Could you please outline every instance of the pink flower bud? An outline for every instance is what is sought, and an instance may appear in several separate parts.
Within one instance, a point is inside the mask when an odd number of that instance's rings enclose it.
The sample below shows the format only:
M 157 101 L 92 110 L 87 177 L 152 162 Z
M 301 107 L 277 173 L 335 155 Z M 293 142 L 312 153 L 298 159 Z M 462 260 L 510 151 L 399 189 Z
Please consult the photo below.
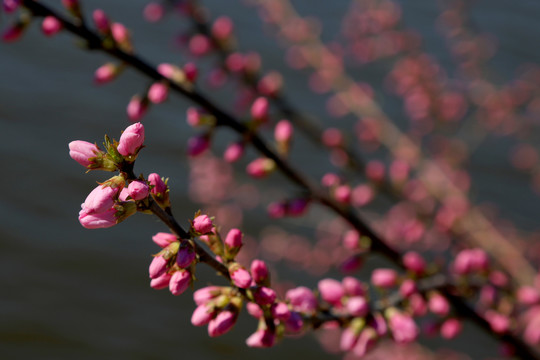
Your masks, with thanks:
M 277 142 L 283 142 L 285 143 L 290 141 L 293 135 L 294 129 L 291 123 L 287 120 L 281 120 L 276 124 L 274 132 L 274 137 Z
M 200 135 L 200 136 L 191 137 L 188 141 L 187 146 L 187 154 L 192 157 L 198 156 L 204 152 L 209 148 L 210 144 L 208 136 L 204 135 Z
M 413 319 L 409 316 L 396 310 L 393 314 L 391 314 L 388 320 L 388 324 L 390 329 L 391 329 L 394 340 L 398 343 L 409 343 L 413 341 L 417 338 L 419 331 L 417 326 Z
M 335 306 L 341 305 L 341 298 L 344 296 L 345 292 L 341 282 L 333 279 L 324 279 L 318 282 L 318 287 L 320 294 L 321 298 L 325 301 Z
M 407 279 L 402 282 L 402 283 L 400 287 L 400 293 L 403 297 L 407 298 L 412 295 L 412 294 L 417 292 L 417 287 L 415 281 L 411 279 Z
M 117 211 L 114 207 L 104 212 L 100 213 L 89 214 L 82 210 L 79 213 L 79 221 L 83 227 L 89 229 L 106 228 L 111 227 L 117 224 L 118 220 L 116 215 Z
M 259 80 L 257 87 L 258 91 L 263 95 L 267 96 L 272 97 L 276 96 L 282 87 L 283 85 L 283 78 L 281 74 L 275 71 L 271 71 Z
M 369 305 L 366 299 L 362 296 L 355 296 L 349 298 L 346 305 L 347 310 L 352 316 L 359 317 L 364 317 L 368 314 L 369 310 Z
M 245 269 L 238 265 L 233 268 L 230 272 L 231 279 L 236 286 L 240 288 L 247 288 L 251 285 L 252 279 L 252 278 L 249 272 Z
M 154 279 L 159 277 L 165 273 L 167 269 L 167 265 L 168 261 L 162 256 L 160 255 L 154 257 L 149 267 L 149 278 Z
M 408 251 L 403 257 L 403 263 L 405 267 L 409 270 L 413 271 L 414 273 L 419 274 L 423 273 L 425 270 L 426 265 L 425 261 L 420 254 L 417 253 L 412 251 Z
M 372 181 L 379 182 L 383 180 L 384 180 L 385 171 L 385 167 L 383 163 L 379 161 L 375 160 L 370 160 L 366 165 L 366 176 Z
M 191 323 L 195 326 L 202 326 L 208 324 L 215 314 L 215 311 L 213 310 L 213 306 L 208 304 L 200 304 L 195 310 L 192 315 L 191 319 Z
M 23 32 L 26 27 L 26 26 L 20 23 L 18 23 L 8 28 L 3 32 L 2 36 L 2 40 L 5 42 L 13 42 L 19 39 L 23 33 Z
M 357 207 L 361 207 L 366 205 L 371 202 L 374 197 L 374 192 L 373 188 L 369 185 L 365 184 L 361 184 L 357 186 L 352 190 L 351 199 L 352 205 Z
M 442 294 L 434 293 L 433 295 L 429 297 L 428 303 L 428 307 L 431 312 L 438 315 L 443 316 L 447 315 L 450 309 L 450 306 L 446 298 L 441 295 Z
M 343 142 L 343 135 L 340 130 L 333 128 L 328 128 L 323 132 L 322 137 L 322 141 L 325 146 L 330 147 L 336 147 L 340 146 Z
M 276 295 L 275 291 L 267 287 L 261 286 L 263 287 L 258 287 L 253 293 L 254 299 L 256 303 L 262 306 L 265 305 L 270 305 L 274 303 L 276 299 Z
M 224 40 L 228 39 L 231 35 L 233 30 L 233 23 L 229 17 L 225 16 L 220 16 L 222 17 L 217 18 L 212 26 L 211 30 L 212 34 L 215 38 L 220 40 Z
M 242 234 L 240 230 L 238 229 L 231 229 L 228 233 L 224 242 L 227 247 L 232 248 L 239 248 L 243 245 L 242 240 Z
M 287 304 L 282 302 L 279 302 L 272 307 L 272 313 L 273 317 L 281 321 L 283 321 L 287 320 L 291 316 L 291 312 Z
M 259 305 L 253 302 L 248 302 L 246 305 L 246 309 L 251 316 L 258 319 L 262 318 L 264 316 L 264 312 L 263 311 Z
M 343 261 L 340 265 L 340 270 L 345 273 L 351 273 L 356 271 L 362 267 L 363 263 L 363 259 L 361 255 L 357 254 L 354 255 L 349 257 Z
M 129 194 L 133 200 L 141 200 L 147 198 L 149 194 L 149 187 L 145 182 L 139 181 L 133 181 L 128 185 L 128 190 Z
M 346 185 L 339 185 L 334 191 L 334 198 L 339 202 L 344 204 L 348 204 L 350 202 L 351 198 L 351 190 L 350 186 Z
M 129 188 L 125 187 L 120 191 L 119 197 L 118 195 L 118 200 L 123 202 L 128 201 L 129 193 L 128 189 Z
M 225 151 L 223 156 L 224 160 L 230 163 L 238 161 L 242 156 L 244 153 L 244 144 L 241 142 L 235 142 L 231 144 L 230 144 Z
M 150 101 L 155 104 L 159 104 L 164 102 L 167 100 L 168 96 L 169 89 L 167 85 L 161 82 L 156 82 L 150 86 L 147 96 Z
M 253 279 L 256 283 L 260 285 L 265 283 L 268 281 L 269 277 L 269 271 L 267 267 L 265 262 L 261 260 L 256 259 L 252 261 L 251 266 L 250 268 Z
M 540 292 L 535 288 L 531 286 L 523 286 L 518 289 L 517 294 L 517 299 L 519 303 L 526 305 L 533 305 L 539 302 L 540 300 Z
M 466 249 L 457 254 L 453 266 L 454 271 L 459 275 L 464 275 L 472 272 L 476 272 L 486 270 L 489 265 L 489 260 L 486 253 L 481 249 Z
M 43 33 L 47 36 L 52 36 L 59 32 L 62 28 L 62 24 L 56 17 L 52 16 L 46 16 L 43 20 L 42 25 L 42 29 Z
M 2 5 L 3 10 L 7 13 L 11 13 L 15 11 L 16 11 L 20 4 L 20 0 L 3 0 Z
M 189 271 L 185 270 L 175 271 L 172 276 L 169 283 L 169 288 L 171 293 L 176 296 L 182 294 L 188 287 L 191 281 L 191 275 Z
M 113 207 L 114 203 L 114 199 L 118 193 L 119 188 L 115 188 L 108 186 L 99 185 L 89 194 L 82 205 L 82 209 L 88 214 L 102 213 L 107 211 Z
M 487 310 L 484 316 L 490 325 L 493 331 L 498 334 L 502 334 L 507 332 L 510 328 L 510 320 L 508 317 L 493 310 Z
M 375 286 L 388 289 L 394 287 L 397 282 L 397 274 L 395 270 L 391 269 L 383 268 L 385 269 L 378 269 L 374 270 L 371 277 L 371 281 L 373 284 Z
M 540 314 L 539 316 L 538 314 L 531 318 L 532 319 L 527 319 L 527 324 L 523 333 L 523 337 L 526 342 L 531 345 L 536 345 L 540 343 Z
M 257 348 L 264 348 L 273 347 L 275 340 L 275 334 L 271 332 L 266 329 L 260 329 L 254 333 L 246 340 L 246 344 L 250 347 Z
M 194 292 L 193 297 L 196 304 L 199 305 L 205 304 L 211 300 L 218 296 L 222 294 L 222 288 L 218 286 L 209 286 L 200 289 Z
M 160 276 L 156 278 L 151 280 L 150 285 L 152 288 L 158 290 L 166 288 L 169 286 L 170 279 L 173 278 L 171 274 L 165 272 Z
M 419 293 L 415 293 L 409 296 L 409 303 L 414 316 L 422 316 L 426 314 L 427 312 L 427 305 L 422 295 L 418 294 Z
M 281 202 L 273 202 L 268 205 L 267 210 L 268 214 L 270 217 L 275 219 L 284 217 L 286 215 L 287 205 Z
M 213 319 L 209 321 L 208 328 L 208 333 L 210 337 L 215 337 L 220 336 L 226 333 L 232 329 L 235 323 L 237 318 L 237 314 L 231 311 L 226 310 L 221 312 Z
M 178 251 L 176 259 L 176 262 L 179 267 L 183 269 L 189 267 L 196 257 L 196 254 L 194 249 L 192 245 L 187 242 L 183 241 Z
M 116 65 L 112 63 L 106 63 L 97 69 L 94 74 L 94 80 L 96 84 L 104 84 L 109 82 L 113 80 L 117 75 L 119 71 Z
M 264 122 L 268 119 L 269 109 L 269 103 L 267 99 L 263 97 L 260 97 L 256 99 L 252 105 L 251 110 L 251 115 L 253 119 L 260 122 Z
M 170 79 L 174 79 L 176 75 L 180 70 L 177 66 L 167 63 L 163 63 L 158 65 L 157 70 L 163 77 Z
M 189 44 L 189 49 L 191 53 L 195 56 L 203 56 L 205 55 L 211 50 L 212 46 L 210 40 L 204 35 L 200 34 L 196 34 L 190 39 Z
M 358 357 L 362 357 L 366 354 L 375 346 L 377 339 L 377 334 L 374 329 L 368 327 L 368 328 L 362 330 L 355 345 L 352 350 L 352 353 Z
M 364 284 L 359 280 L 353 277 L 349 276 L 346 277 L 342 279 L 342 284 L 346 294 L 349 296 L 364 296 L 366 292 Z
M 197 233 L 204 234 L 210 233 L 212 231 L 213 225 L 212 220 L 206 215 L 198 215 L 193 221 L 193 228 Z
M 107 16 L 104 11 L 100 9 L 96 9 L 93 13 L 93 20 L 96 27 L 100 32 L 105 33 L 109 32 L 110 29 L 109 20 Z
M 158 232 L 157 234 L 152 237 L 152 239 L 156 244 L 162 248 L 164 248 L 176 241 L 178 241 L 178 238 L 173 234 L 161 232 Z
M 321 184 L 326 187 L 331 187 L 336 186 L 340 183 L 340 179 L 339 176 L 334 173 L 326 173 L 321 180 Z
M 352 327 L 348 327 L 343 330 L 343 331 L 340 338 L 340 349 L 343 351 L 349 351 L 353 348 L 356 343 L 358 339 L 359 335 Z
M 461 332 L 462 328 L 462 324 L 459 320 L 454 318 L 450 318 L 445 321 L 441 326 L 440 331 L 441 336 L 446 339 L 452 339 L 456 337 Z
M 148 175 L 148 180 L 151 186 L 153 186 L 151 190 L 151 193 L 155 195 L 161 194 L 165 194 L 167 192 L 168 188 L 166 184 L 162 179 L 157 173 L 152 173 Z
M 197 67 L 194 63 L 188 62 L 190 63 L 186 63 L 183 67 L 183 70 L 185 74 L 186 78 L 189 82 L 193 82 L 196 80 L 198 75 L 198 71 Z
M 163 16 L 165 11 L 162 5 L 156 2 L 151 2 L 147 4 L 143 10 L 143 15 L 145 19 L 149 22 L 153 22 L 151 23 L 157 22 L 162 19 Z
M 251 176 L 255 178 L 261 178 L 265 177 L 271 173 L 275 168 L 275 164 L 273 160 L 266 158 L 258 158 L 247 165 L 246 169 L 247 173 Z
M 92 159 L 104 153 L 94 144 L 85 141 L 77 140 L 69 143 L 69 156 L 83 166 L 88 167 L 96 163 Z
M 240 53 L 236 52 L 231 54 L 226 58 L 225 63 L 227 68 L 230 72 L 237 73 L 243 71 L 245 63 L 245 61 L 244 56 Z
M 143 101 L 138 95 L 134 95 L 131 99 L 126 109 L 129 119 L 134 122 L 138 121 L 143 117 L 147 110 L 147 105 L 146 101 Z
M 306 212 L 309 202 L 305 199 L 293 199 L 288 203 L 287 208 L 287 215 L 297 217 L 302 215 Z
M 122 134 L 120 138 L 119 143 L 117 148 L 118 152 L 124 156 L 136 155 L 140 149 L 143 145 L 145 138 L 144 126 L 139 122 L 127 127 Z
M 299 287 L 292 289 L 288 290 L 286 294 L 286 298 L 290 303 L 293 309 L 294 310 L 303 313 L 313 313 L 317 306 L 317 300 L 314 295 L 312 291 L 306 287 Z
M 111 32 L 114 39 L 117 43 L 122 44 L 126 44 L 130 42 L 129 36 L 129 32 L 125 26 L 123 24 L 119 23 L 113 23 L 111 26 Z
M 350 230 L 344 235 L 343 240 L 343 246 L 347 249 L 351 250 L 355 250 L 359 248 L 360 246 L 360 237 L 359 233 L 355 230 Z
M 376 332 L 377 335 L 382 336 L 386 335 L 386 334 L 388 330 L 387 323 L 385 319 L 382 314 L 378 313 L 374 313 L 373 316 L 373 321 L 371 325 Z

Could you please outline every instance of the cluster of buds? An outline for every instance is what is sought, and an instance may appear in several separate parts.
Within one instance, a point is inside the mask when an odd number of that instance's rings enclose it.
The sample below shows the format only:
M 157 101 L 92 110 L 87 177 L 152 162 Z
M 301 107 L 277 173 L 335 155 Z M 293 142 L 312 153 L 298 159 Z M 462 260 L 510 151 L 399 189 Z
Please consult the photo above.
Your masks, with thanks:
M 148 198 L 152 186 L 142 179 L 137 180 L 129 179 L 123 169 L 130 166 L 135 160 L 144 143 L 144 128 L 142 124 L 136 123 L 125 129 L 118 142 L 111 142 L 107 136 L 104 144 L 106 151 L 101 150 L 97 145 L 81 140 L 74 141 L 69 144 L 70 156 L 81 165 L 90 170 L 120 171 L 120 175 L 114 176 L 96 187 L 86 198 L 79 215 L 79 220 L 82 226 L 90 229 L 111 227 L 124 220 L 135 213 L 138 208 L 138 202 Z
M 163 249 L 155 255 L 149 267 L 149 275 L 151 279 L 150 286 L 155 289 L 162 289 L 168 287 L 170 291 L 173 295 L 181 295 L 188 287 L 192 281 L 192 275 L 196 261 L 196 253 L 192 242 L 189 240 L 180 239 L 173 234 L 167 233 L 158 233 L 153 237 L 153 241 Z

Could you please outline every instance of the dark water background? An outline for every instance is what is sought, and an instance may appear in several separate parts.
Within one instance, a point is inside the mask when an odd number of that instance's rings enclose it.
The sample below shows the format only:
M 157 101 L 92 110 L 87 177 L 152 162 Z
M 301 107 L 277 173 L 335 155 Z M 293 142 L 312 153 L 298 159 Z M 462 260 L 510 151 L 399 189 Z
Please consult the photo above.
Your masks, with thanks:
M 279 346 L 265 352 L 243 347 L 244 339 L 254 330 L 255 324 L 244 316 L 234 332 L 217 339 L 209 339 L 204 328 L 195 328 L 188 322 L 194 307 L 190 294 L 173 298 L 167 291 L 156 292 L 148 286 L 149 255 L 156 250 L 149 236 L 165 229 L 154 219 L 140 215 L 112 229 L 91 231 L 82 228 L 76 219 L 81 203 L 103 174 L 83 174 L 83 169 L 69 158 L 66 144 L 76 139 L 100 142 L 104 132 L 116 137 L 128 124 L 124 108 L 133 94 L 144 90 L 147 80 L 130 69 L 116 82 L 99 88 L 92 85 L 92 71 L 108 59 L 103 55 L 78 49 L 72 37 L 63 33 L 51 39 L 43 38 L 35 23 L 22 40 L 14 44 L 0 44 L 0 148 L 3 167 L 0 203 L 0 359 L 125 359 L 184 358 L 213 359 L 330 358 L 311 336 L 283 341 Z M 147 147 L 137 164 L 137 172 L 157 172 L 171 178 L 173 204 L 187 204 L 174 207 L 178 220 L 190 217 L 197 208 L 187 200 L 187 165 L 184 159 L 184 147 L 187 138 L 195 132 L 186 125 L 184 118 L 187 102 L 175 96 L 172 101 L 153 109 L 145 120 Z M 540 63 L 539 38 L 540 1 L 508 1 L 475 1 L 472 11 L 478 27 L 497 36 L 500 54 L 491 62 L 493 76 L 502 80 L 510 79 L 516 66 L 525 62 Z M 499 204 L 504 215 L 526 230 L 537 229 L 540 205 L 527 186 L 526 177 L 512 173 L 506 159 L 508 141 L 488 138 L 471 159 L 473 175 L 480 185 L 474 192 L 475 199 Z M 206 1 L 213 15 L 226 14 L 234 19 L 241 48 L 261 52 L 266 69 L 278 69 L 286 75 L 287 96 L 305 110 L 325 121 L 324 102 L 306 91 L 306 74 L 293 72 L 284 65 L 282 48 L 262 28 L 254 9 L 237 2 L 213 0 Z M 146 1 L 88 1 L 84 3 L 87 9 L 100 7 L 133 30 L 136 50 L 151 62 L 183 62 L 186 57 L 173 46 L 171 35 L 184 25 L 177 17 L 156 25 L 144 23 L 141 12 Z M 432 28 L 438 5 L 431 1 L 402 2 L 406 24 L 422 33 L 427 49 L 451 70 L 451 62 L 441 38 Z M 301 13 L 319 16 L 324 26 L 323 38 L 329 40 L 335 37 L 349 1 L 294 1 Z M 464 335 L 452 345 L 478 359 L 497 353 L 493 343 L 467 325 Z M 303 164 L 310 173 L 321 174 L 324 170 L 307 151 L 296 155 L 292 160 Z M 353 75 L 374 80 L 378 75 L 352 71 Z M 199 267 L 199 279 L 212 279 L 211 273 Z M 231 101 L 225 96 L 216 100 L 224 104 Z M 429 343 L 436 348 L 444 343 L 434 340 Z M 3 15 L 0 26 L 8 25 Z M 262 219 L 247 217 L 255 223 Z

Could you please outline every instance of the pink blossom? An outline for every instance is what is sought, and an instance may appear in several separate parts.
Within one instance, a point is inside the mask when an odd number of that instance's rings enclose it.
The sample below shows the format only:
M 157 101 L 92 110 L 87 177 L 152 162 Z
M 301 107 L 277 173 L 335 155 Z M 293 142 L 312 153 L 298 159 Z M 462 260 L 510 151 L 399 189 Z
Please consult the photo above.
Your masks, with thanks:
M 526 342 L 531 345 L 536 345 L 540 343 L 540 316 L 538 314 L 527 320 L 527 324 L 523 333 L 523 337 Z
M 147 102 L 140 98 L 140 96 L 136 95 L 131 98 L 131 99 L 126 109 L 128 117 L 132 122 L 138 121 L 143 117 L 147 110 Z
M 209 321 L 208 328 L 208 333 L 210 337 L 215 337 L 220 336 L 226 333 L 232 329 L 235 323 L 237 318 L 237 314 L 231 311 L 226 310 L 221 312 L 213 319 Z
M 276 305 L 272 307 L 272 315 L 277 319 L 283 321 L 287 320 L 291 315 L 291 312 L 287 304 L 283 302 L 280 302 L 275 304 Z
M 293 311 L 292 311 L 289 318 L 285 321 L 285 329 L 287 333 L 296 334 L 301 332 L 304 324 L 303 319 L 300 313 Z
M 312 291 L 306 287 L 299 287 L 292 289 L 288 290 L 286 294 L 286 298 L 290 303 L 293 309 L 294 310 L 303 313 L 313 313 L 317 306 L 317 300 L 314 295 Z
M 171 274 L 165 272 L 160 276 L 151 280 L 150 285 L 152 288 L 158 290 L 166 288 L 169 286 L 170 279 L 173 278 Z
M 152 173 L 148 175 L 148 180 L 151 186 L 153 186 L 151 190 L 151 193 L 155 195 L 159 194 L 163 194 L 167 192 L 167 185 L 157 173 Z
M 69 156 L 83 166 L 87 168 L 95 163 L 92 159 L 103 154 L 101 150 L 94 144 L 85 141 L 77 140 L 69 143 Z
M 349 203 L 351 199 L 351 189 L 349 185 L 339 185 L 334 191 L 334 198 L 339 202 L 345 204 Z
M 422 316 L 426 314 L 427 312 L 427 305 L 424 299 L 421 295 L 417 293 L 413 293 L 413 294 L 409 296 L 409 300 L 410 306 L 412 311 L 415 316 Z
M 163 256 L 159 255 L 158 256 L 154 256 L 152 261 L 149 267 L 149 278 L 154 279 L 159 277 L 165 273 L 167 269 L 168 260 L 166 260 Z
M 196 136 L 192 137 L 188 140 L 187 147 L 187 154 L 192 157 L 195 157 L 201 154 L 209 148 L 210 144 L 208 136 L 204 135 L 199 135 L 201 136 Z
M 173 273 L 169 283 L 169 287 L 170 291 L 173 295 L 179 295 L 183 293 L 188 287 L 191 281 L 191 273 L 186 270 L 181 270 Z
M 52 36 L 59 32 L 62 28 L 62 24 L 56 17 L 52 16 L 46 16 L 43 20 L 42 25 L 42 29 L 43 33 L 47 36 Z
M 271 332 L 266 329 L 260 329 L 254 333 L 246 340 L 246 344 L 250 347 L 259 348 L 267 348 L 273 346 L 275 341 L 275 334 Z
M 98 30 L 103 33 L 107 33 L 110 29 L 109 20 L 107 16 L 104 11 L 100 9 L 96 9 L 93 13 L 93 20 Z
M 118 73 L 118 69 L 116 65 L 112 63 L 106 63 L 97 69 L 94 73 L 94 80 L 96 84 L 103 84 L 107 83 L 111 81 L 116 77 Z
M 158 65 L 157 70 L 162 76 L 168 79 L 173 79 L 177 76 L 176 75 L 180 70 L 177 66 L 167 63 L 163 63 Z
M 198 215 L 193 221 L 193 229 L 197 232 L 201 234 L 206 234 L 211 232 L 213 227 L 213 224 L 211 219 L 206 215 Z
M 369 327 L 363 330 L 362 330 L 355 345 L 352 350 L 353 354 L 359 357 L 364 356 L 375 344 L 377 340 L 377 333 L 373 329 Z
M 344 296 L 345 292 L 341 282 L 333 279 L 324 279 L 318 282 L 318 287 L 320 294 L 321 298 L 325 301 L 333 305 L 341 305 L 341 298 Z
M 489 260 L 487 254 L 481 249 L 475 248 L 477 249 L 469 249 L 463 250 L 456 256 L 453 269 L 459 275 L 464 275 L 472 272 L 476 272 L 486 270 L 489 265 Z
M 523 286 L 518 289 L 516 296 L 517 294 L 517 299 L 519 303 L 526 305 L 533 305 L 539 302 L 540 300 L 540 294 L 539 290 L 531 286 Z
M 397 279 L 397 272 L 392 269 L 383 268 L 379 269 L 375 269 L 372 274 L 371 281 L 373 284 L 375 286 L 383 288 L 391 288 L 396 285 Z
M 269 174 L 275 169 L 275 165 L 273 160 L 266 158 L 257 158 L 247 165 L 246 170 L 249 175 L 255 178 L 263 178 Z
M 267 209 L 268 215 L 272 218 L 281 218 L 285 216 L 286 214 L 286 204 L 285 204 L 281 202 L 273 202 L 268 205 Z
M 369 311 L 369 304 L 365 298 L 366 297 L 360 296 L 353 296 L 355 297 L 350 297 L 347 301 L 346 306 L 347 310 L 352 316 L 359 317 L 365 317 Z
M 350 326 L 346 328 L 345 328 L 342 333 L 340 339 L 340 349 L 343 351 L 349 351 L 353 348 L 357 341 L 360 334 L 356 331 Z
M 340 130 L 339 130 L 335 128 L 329 128 L 324 131 L 322 135 L 322 139 L 321 139 L 325 146 L 330 147 L 336 147 L 340 146 L 343 142 L 343 135 Z
M 263 97 L 258 97 L 253 103 L 251 109 L 251 115 L 253 119 L 261 122 L 265 122 L 267 120 L 269 111 L 269 103 L 267 99 Z
M 3 10 L 7 13 L 11 13 L 17 10 L 17 9 L 20 5 L 20 0 L 3 0 L 2 5 Z
M 388 322 L 394 339 L 398 343 L 408 343 L 413 341 L 417 338 L 419 331 L 417 326 L 413 319 L 409 316 L 396 310 L 389 318 Z
M 242 232 L 238 229 L 232 228 L 228 233 L 226 237 L 224 242 L 227 247 L 232 248 L 239 248 L 243 245 L 242 240 Z
M 129 184 L 128 188 L 129 196 L 134 200 L 141 200 L 147 198 L 149 194 L 149 187 L 145 182 L 141 181 L 133 181 Z
M 270 305 L 274 303 L 276 299 L 276 295 L 275 291 L 267 287 L 261 286 L 256 289 L 253 293 L 254 299 L 257 304 L 262 305 Z
M 349 257 L 342 262 L 340 266 L 340 270 L 345 273 L 351 273 L 360 269 L 363 264 L 363 259 L 361 255 L 360 254 L 356 254 Z
M 289 216 L 293 216 L 297 217 L 302 215 L 306 212 L 309 202 L 305 199 L 292 199 L 287 205 L 287 213 Z
M 322 178 L 321 180 L 321 184 L 326 187 L 331 187 L 336 186 L 340 183 L 340 179 L 339 176 L 334 173 L 326 173 Z
M 360 237 L 359 233 L 355 230 L 351 230 L 346 233 L 345 234 L 343 238 L 343 245 L 346 249 L 353 250 L 358 249 L 360 245 Z
M 82 205 L 82 209 L 88 214 L 102 213 L 107 211 L 112 208 L 114 204 L 114 200 L 120 188 L 115 188 L 108 186 L 99 185 L 89 194 Z
M 188 62 L 183 66 L 183 70 L 188 81 L 193 82 L 195 81 L 198 75 L 198 70 L 196 64 L 192 63 L 193 62 Z
M 407 298 L 412 295 L 412 294 L 417 292 L 417 288 L 416 283 L 414 280 L 410 279 L 405 279 L 400 286 L 400 293 L 403 297 Z
M 251 285 L 252 279 L 252 278 L 249 272 L 245 269 L 239 266 L 229 272 L 230 273 L 231 279 L 236 286 L 240 288 L 247 288 Z
M 378 182 L 382 181 L 384 178 L 385 172 L 385 168 L 383 163 L 379 161 L 375 160 L 370 160 L 366 165 L 366 175 L 369 179 L 373 181 Z
M 194 300 L 197 305 L 201 305 L 206 303 L 218 296 L 222 294 L 222 288 L 218 286 L 209 286 L 200 289 L 194 292 L 193 296 Z
M 212 46 L 210 40 L 204 35 L 200 34 L 196 34 L 190 39 L 189 44 L 189 49 L 191 53 L 195 56 L 201 56 L 205 55 L 211 50 Z
M 117 43 L 122 44 L 129 43 L 129 32 L 125 26 L 123 24 L 119 23 L 113 23 L 111 26 L 111 32 L 114 39 Z
M 181 268 L 184 269 L 190 266 L 193 261 L 195 260 L 196 256 L 195 250 L 194 250 L 192 245 L 187 242 L 183 241 L 180 247 L 177 254 L 176 261 L 177 265 Z
M 240 72 L 244 70 L 245 60 L 244 56 L 240 53 L 236 52 L 232 53 L 226 58 L 225 63 L 227 68 L 232 72 Z
M 267 267 L 265 262 L 261 260 L 256 259 L 252 261 L 250 268 L 253 279 L 257 284 L 263 284 L 268 281 L 269 275 L 269 271 Z
M 195 310 L 192 315 L 191 319 L 191 323 L 195 326 L 202 326 L 208 324 L 215 314 L 215 312 L 212 305 L 208 304 L 200 304 Z
M 211 29 L 212 35 L 216 38 L 220 40 L 225 40 L 231 36 L 233 29 L 233 23 L 229 17 L 225 16 L 220 16 L 222 17 L 217 18 L 213 24 Z
M 281 120 L 276 124 L 274 132 L 274 137 L 277 142 L 289 142 L 291 139 L 293 135 L 294 129 L 291 123 L 287 120 Z
M 403 255 L 403 263 L 405 267 L 409 270 L 413 271 L 414 273 L 419 274 L 423 273 L 425 271 L 426 265 L 425 261 L 421 255 L 416 252 L 412 251 L 410 251 Z
M 262 318 L 264 315 L 264 313 L 260 306 L 256 303 L 252 302 L 248 302 L 246 305 L 246 309 L 251 316 L 258 319 Z
M 79 221 L 83 227 L 89 229 L 106 228 L 111 227 L 117 224 L 118 220 L 116 216 L 118 210 L 112 208 L 104 212 L 91 214 L 86 213 L 84 209 L 79 212 Z
M 440 331 L 441 336 L 446 339 L 452 339 L 456 337 L 461 332 L 462 328 L 462 324 L 459 320 L 454 318 L 450 318 L 445 321 L 444 322 L 441 326 Z
M 365 295 L 365 288 L 363 283 L 359 280 L 353 277 L 349 276 L 342 278 L 342 284 L 346 294 L 349 296 L 361 296 Z
M 438 315 L 443 316 L 447 315 L 450 310 L 450 306 L 447 299 L 440 294 L 436 293 L 429 297 L 428 303 L 428 307 L 431 312 Z
M 490 325 L 492 329 L 495 333 L 501 334 L 507 332 L 510 328 L 510 321 L 509 317 L 499 313 L 493 310 L 487 310 L 484 316 Z
M 136 155 L 140 149 L 143 145 L 145 139 L 145 135 L 144 126 L 139 122 L 138 122 L 127 127 L 122 134 L 120 138 L 119 143 L 117 148 L 118 152 L 124 156 Z
M 226 149 L 223 155 L 224 160 L 230 163 L 238 161 L 241 158 L 244 153 L 244 144 L 241 142 L 234 142 L 229 145 Z
M 148 98 L 152 103 L 159 104 L 164 102 L 167 100 L 168 96 L 169 89 L 167 85 L 161 82 L 157 82 L 153 84 L 149 87 L 148 94 L 147 93 Z
M 156 244 L 162 248 L 166 247 L 172 243 L 178 240 L 178 238 L 173 234 L 162 232 L 158 232 L 157 234 L 152 237 L 152 239 Z

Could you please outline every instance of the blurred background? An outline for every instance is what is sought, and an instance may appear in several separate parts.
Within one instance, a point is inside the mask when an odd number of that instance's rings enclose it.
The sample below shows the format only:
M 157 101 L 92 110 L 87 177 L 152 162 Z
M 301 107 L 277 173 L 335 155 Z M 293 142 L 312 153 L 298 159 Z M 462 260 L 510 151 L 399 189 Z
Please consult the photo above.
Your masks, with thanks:
M 255 329 L 256 323 L 243 313 L 237 327 L 225 336 L 210 340 L 205 328 L 195 328 L 189 322 L 194 305 L 189 291 L 179 297 L 149 288 L 148 269 L 152 253 L 158 252 L 150 237 L 165 229 L 154 217 L 138 214 L 112 229 L 85 230 L 76 219 L 82 202 L 97 182 L 105 180 L 108 174 L 96 172 L 88 173 L 69 157 L 67 144 L 74 139 L 101 143 L 104 134 L 117 138 L 129 122 L 125 109 L 131 95 L 145 91 L 149 80 L 129 68 L 115 82 L 102 86 L 93 85 L 93 71 L 110 59 L 102 53 L 84 50 L 73 36 L 63 31 L 50 39 L 43 36 L 36 20 L 17 43 L 0 43 L 0 148 L 4 165 L 3 194 L 0 201 L 0 355 L 6 359 L 124 359 L 149 359 L 175 356 L 203 359 L 299 358 L 322 359 L 340 357 L 324 352 L 313 335 L 282 341 L 277 347 L 264 351 L 247 348 L 243 342 Z M 515 170 L 508 157 L 514 143 L 502 136 L 486 136 L 479 142 L 467 165 L 475 184 L 472 195 L 475 202 L 497 204 L 500 218 L 512 221 L 518 230 L 530 235 L 538 229 L 539 197 L 530 185 L 530 173 Z M 174 94 L 167 103 L 152 108 L 144 119 L 147 141 L 136 165 L 136 173 L 156 172 L 170 179 L 172 203 L 176 219 L 188 219 L 202 206 L 190 194 L 190 167 L 185 155 L 186 140 L 197 132 L 186 124 L 185 112 L 190 103 Z M 540 2 L 529 0 L 510 3 L 500 0 L 471 1 L 468 13 L 481 33 L 490 33 L 490 42 L 498 51 L 489 61 L 489 74 L 500 84 L 510 81 L 523 64 L 540 64 L 538 45 Z M 309 72 L 292 70 L 285 62 L 283 44 L 263 25 L 253 3 L 205 0 L 211 19 L 225 14 L 234 21 L 239 50 L 259 52 L 263 60 L 263 69 L 281 71 L 286 83 L 284 94 L 302 111 L 315 117 L 318 124 L 346 129 L 351 123 L 329 117 L 325 97 L 309 90 Z M 188 20 L 169 15 L 157 24 L 146 22 L 142 14 L 147 1 L 114 2 L 96 1 L 82 3 L 86 14 L 99 7 L 131 30 L 136 51 L 151 64 L 166 62 L 184 64 L 191 56 L 179 45 L 182 33 L 189 28 Z M 450 74 L 457 68 L 435 21 L 445 3 L 441 2 L 400 2 L 403 23 L 422 37 L 422 45 Z M 240 219 L 244 231 L 256 240 L 268 222 L 263 210 L 269 200 L 297 190 L 277 174 L 271 179 L 257 183 L 259 191 L 245 186 L 261 201 Z M 321 39 L 328 42 L 339 38 L 350 2 L 292 1 L 301 15 L 316 17 L 322 25 Z M 425 340 L 421 343 L 435 350 L 449 346 L 475 359 L 497 356 L 497 348 L 489 339 L 467 324 L 463 335 L 457 341 Z M 316 156 L 325 153 L 300 138 L 294 145 L 291 161 L 316 178 L 333 168 L 329 162 L 321 162 Z M 383 91 L 382 75 L 387 74 L 395 59 L 389 58 L 369 67 L 351 66 L 350 74 L 356 79 L 371 83 L 377 94 Z M 277 224 L 308 238 L 318 222 L 330 217 L 322 209 L 314 208 L 305 219 Z M 203 85 L 210 97 L 234 113 L 244 113 L 236 106 L 232 84 L 219 91 Z M 278 263 L 278 277 L 314 287 L 318 277 Z M 399 123 L 401 107 L 391 96 L 379 96 L 382 106 Z M 234 135 L 225 130 L 216 139 L 213 150 L 219 156 Z M 214 273 L 199 265 L 197 288 L 214 281 Z M 528 142 L 538 146 L 538 128 L 530 127 Z M 199 64 L 203 75 L 216 61 L 204 58 Z M 6 29 L 14 18 L 1 13 L 0 26 Z M 246 178 L 240 165 L 235 167 L 240 183 Z M 59 1 L 43 2 L 60 9 Z M 328 269 L 331 276 L 340 276 L 334 269 Z

